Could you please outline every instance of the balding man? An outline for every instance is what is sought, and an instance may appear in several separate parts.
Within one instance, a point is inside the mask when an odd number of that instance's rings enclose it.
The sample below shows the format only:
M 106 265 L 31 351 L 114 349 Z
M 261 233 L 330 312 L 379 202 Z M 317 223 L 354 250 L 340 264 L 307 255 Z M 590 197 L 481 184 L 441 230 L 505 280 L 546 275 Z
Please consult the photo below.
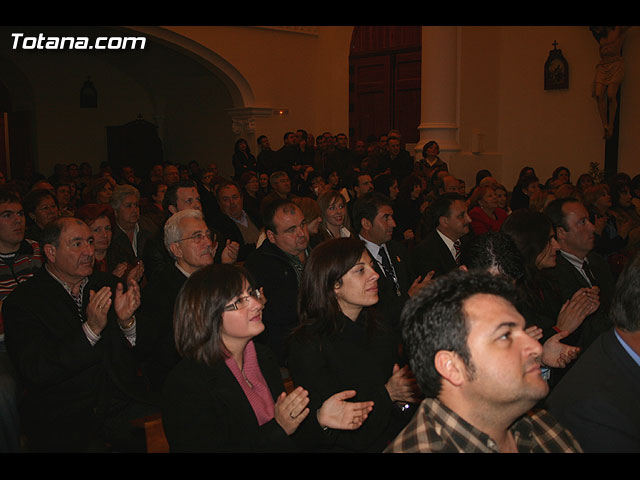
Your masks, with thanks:
M 19 285 L 4 302 L 5 338 L 8 351 L 25 391 L 20 416 L 30 452 L 76 452 L 104 450 L 106 441 L 119 451 L 143 451 L 145 447 L 144 436 L 138 437 L 129 420 L 157 411 L 153 401 L 146 392 L 143 383 L 137 373 L 134 352 L 136 341 L 136 319 L 134 315 L 140 304 L 140 292 L 136 281 L 130 280 L 126 288 L 113 275 L 93 271 L 94 255 L 93 236 L 88 226 L 76 218 L 62 217 L 46 225 L 41 243 L 48 263 L 29 280 Z

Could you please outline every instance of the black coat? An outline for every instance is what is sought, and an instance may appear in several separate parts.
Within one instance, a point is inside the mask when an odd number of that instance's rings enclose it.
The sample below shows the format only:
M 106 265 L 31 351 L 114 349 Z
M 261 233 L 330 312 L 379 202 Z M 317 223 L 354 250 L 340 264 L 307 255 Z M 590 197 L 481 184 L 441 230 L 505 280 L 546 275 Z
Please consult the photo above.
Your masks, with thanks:
M 600 306 L 597 311 L 585 318 L 582 324 L 570 335 L 564 339 L 563 343 L 580 347 L 584 350 L 602 333 L 609 329 L 613 325 L 607 316 L 615 285 L 609 266 L 600 255 L 592 251 L 586 257 L 600 289 Z M 544 291 L 545 301 L 549 303 L 554 314 L 552 318 L 556 318 L 562 306 L 579 289 L 590 285 L 579 272 L 558 252 L 556 266 L 550 269 L 544 270 L 549 288 Z
M 585 452 L 640 452 L 640 409 L 638 405 L 640 394 L 640 366 L 632 359 L 619 342 L 612 329 L 600 336 L 578 360 L 572 369 L 566 374 L 547 399 L 548 409 L 555 418 L 573 433 Z
M 274 418 L 260 427 L 250 403 L 241 387 L 231 371 L 223 361 L 212 367 L 189 359 L 182 359 L 171 372 L 165 384 L 162 408 L 164 430 L 172 452 L 229 452 L 246 453 L 295 451 L 295 445 Z M 284 389 L 280 372 L 275 358 L 266 346 L 256 344 L 256 351 L 260 368 L 275 401 Z
M 134 266 L 138 260 L 142 258 L 142 254 L 148 241 L 153 237 L 152 229 L 147 228 L 141 223 L 146 222 L 146 220 L 139 222 L 139 230 L 137 236 L 137 256 L 134 250 L 127 234 L 116 225 L 113 230 L 113 236 L 107 252 L 108 267 L 108 272 L 112 272 L 119 263 L 125 262 L 132 266 Z
M 25 392 L 21 402 L 21 417 L 23 429 L 29 439 L 30 449 L 47 451 L 81 451 L 98 436 L 102 419 L 108 416 L 107 410 L 115 404 L 151 403 L 141 378 L 137 374 L 134 352 L 118 325 L 113 307 L 110 312 L 108 322 L 96 344 L 91 346 L 81 326 L 86 319 L 86 307 L 91 290 L 96 291 L 107 284 L 115 291 L 116 276 L 97 272 L 89 277 L 89 282 L 84 289 L 84 308 L 81 316 L 74 301 L 61 285 L 44 268 L 28 281 L 19 285 L 3 303 L 3 316 L 5 324 L 5 341 L 9 354 Z
M 355 323 L 343 315 L 344 328 L 334 336 L 308 339 L 298 332 L 293 336 L 290 347 L 289 366 L 294 384 L 309 390 L 309 407 L 312 412 L 316 411 L 327 398 L 341 391 L 355 389 L 357 394 L 353 401 L 374 401 L 374 408 L 362 426 L 356 431 L 343 431 L 331 430 L 320 436 L 311 424 L 302 425 L 297 434 L 310 450 L 321 452 L 381 452 L 409 421 L 415 409 L 411 408 L 404 413 L 393 403 L 384 385 L 392 375 L 394 363 L 399 362 L 397 345 L 388 327 L 382 324 L 370 334 L 364 323 L 363 313 Z
M 285 340 L 298 323 L 297 307 L 298 281 L 296 273 L 285 253 L 266 238 L 264 243 L 248 257 L 244 264 L 245 268 L 251 273 L 258 287 L 263 287 L 267 301 L 263 313 L 263 322 L 265 326 L 265 330 L 256 340 L 269 346 L 275 353 L 281 365 L 285 365 L 286 355 L 286 349 Z
M 384 245 L 387 250 L 398 281 L 399 292 L 392 278 L 387 278 L 375 259 L 378 252 L 369 252 L 374 260 L 374 268 L 379 275 L 378 284 L 378 289 L 379 301 L 376 308 L 388 319 L 393 330 L 398 335 L 396 339 L 399 341 L 399 330 L 398 330 L 400 315 L 405 303 L 409 298 L 408 291 L 416 277 L 412 266 L 409 261 L 407 250 L 402 243 L 391 240 Z
M 247 243 L 245 242 L 241 232 L 235 221 L 223 213 L 220 213 L 214 218 L 213 223 L 216 228 L 225 238 L 238 243 L 240 247 L 238 254 L 237 261 L 244 261 L 255 249 L 255 243 Z M 259 219 L 245 210 L 250 221 L 255 225 L 258 230 L 261 228 L 261 223 Z M 225 247 L 219 244 L 218 249 Z
M 142 291 L 142 303 L 137 317 L 138 321 L 137 332 L 137 346 L 138 354 L 143 362 L 147 376 L 154 390 L 159 392 L 170 370 L 181 360 L 176 350 L 173 323 L 173 315 L 176 299 L 181 288 L 188 278 L 176 267 L 174 262 L 169 262 Z
M 451 252 L 435 229 L 434 229 L 411 251 L 411 263 L 413 268 L 417 275 L 424 277 L 431 271 L 435 271 L 433 278 L 443 275 L 457 268 L 457 264 Z

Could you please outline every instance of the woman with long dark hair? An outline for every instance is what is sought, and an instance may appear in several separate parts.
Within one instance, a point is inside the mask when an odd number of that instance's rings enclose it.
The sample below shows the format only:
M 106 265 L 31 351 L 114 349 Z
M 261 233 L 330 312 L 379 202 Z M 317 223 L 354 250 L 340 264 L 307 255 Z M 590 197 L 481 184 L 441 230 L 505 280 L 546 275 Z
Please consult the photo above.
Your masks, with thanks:
M 251 152 L 246 139 L 241 138 L 236 141 L 234 148 L 234 152 L 232 158 L 232 164 L 234 168 L 234 178 L 237 182 L 245 172 L 253 172 L 257 173 L 257 160 Z
M 524 275 L 518 282 L 524 294 L 523 314 L 529 324 L 534 324 L 541 328 L 543 342 L 560 331 L 571 333 L 578 329 L 586 317 L 597 310 L 599 303 L 598 297 L 588 288 L 583 288 L 576 291 L 572 298 L 565 303 L 557 315 L 548 310 L 545 300 L 553 289 L 553 285 L 549 284 L 543 273 L 545 269 L 556 267 L 556 256 L 560 247 L 555 237 L 555 233 L 551 220 L 544 214 L 529 210 L 520 210 L 511 214 L 504 222 L 501 231 L 509 236 L 514 242 L 523 258 L 524 270 Z
M 303 426 L 300 433 L 319 452 L 381 452 L 389 441 L 393 439 L 408 422 L 415 409 L 413 405 L 418 401 L 415 380 L 407 366 L 400 368 L 398 354 L 399 342 L 384 319 L 377 316 L 373 307 L 378 301 L 378 276 L 363 242 L 356 238 L 339 238 L 326 241 L 315 247 L 307 261 L 299 289 L 298 306 L 300 325 L 292 334 L 288 364 L 294 384 L 304 385 L 309 391 L 310 397 L 309 407 L 312 411 L 326 399 L 343 390 L 356 390 L 355 400 L 373 400 L 374 408 L 365 424 L 356 431 L 328 431 L 319 436 Z
M 318 404 L 318 408 L 310 409 L 308 392 L 300 386 L 287 395 L 275 355 L 266 347 L 252 340 L 265 329 L 261 316 L 265 301 L 261 288 L 257 288 L 246 270 L 235 265 L 215 264 L 196 271 L 190 276 L 181 289 L 175 304 L 174 325 L 176 348 L 182 359 L 170 373 L 165 383 L 163 403 L 163 424 L 171 451 L 214 452 L 285 452 L 298 450 L 292 436 L 301 424 L 308 423 L 311 430 L 359 428 L 371 409 L 371 402 L 347 402 L 356 392 L 342 391 Z

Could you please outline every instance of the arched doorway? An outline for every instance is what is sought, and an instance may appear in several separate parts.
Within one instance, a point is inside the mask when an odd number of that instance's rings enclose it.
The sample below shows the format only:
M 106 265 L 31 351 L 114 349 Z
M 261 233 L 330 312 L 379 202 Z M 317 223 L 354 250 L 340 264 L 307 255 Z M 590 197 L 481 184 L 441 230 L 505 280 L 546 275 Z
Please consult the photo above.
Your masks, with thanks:
M 392 129 L 397 129 L 402 133 L 404 143 L 416 143 L 419 139 L 418 126 L 420 122 L 421 74 L 421 26 L 355 26 L 352 37 L 349 61 L 349 116 L 350 138 L 354 140 L 366 138 L 373 135 L 377 136 Z

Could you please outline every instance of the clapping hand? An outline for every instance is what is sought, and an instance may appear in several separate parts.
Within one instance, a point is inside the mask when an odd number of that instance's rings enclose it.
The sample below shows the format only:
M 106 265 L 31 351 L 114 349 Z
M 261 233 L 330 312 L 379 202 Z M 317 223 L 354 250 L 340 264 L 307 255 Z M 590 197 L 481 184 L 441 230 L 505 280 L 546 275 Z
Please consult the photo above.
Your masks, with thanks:
M 114 307 L 119 322 L 121 326 L 129 324 L 131 318 L 141 303 L 141 297 L 139 285 L 135 280 L 131 279 L 128 282 L 128 288 L 125 293 L 122 283 L 117 284 L 115 296 Z
M 435 273 L 432 269 L 422 280 L 422 276 L 418 276 L 414 281 L 411 286 L 408 290 L 408 294 L 410 297 L 414 295 L 421 289 L 430 283 Z
M 97 335 L 99 335 L 107 324 L 107 315 L 112 302 L 111 298 L 112 294 L 110 287 L 106 286 L 96 292 L 90 289 L 89 303 L 88 303 L 86 312 L 87 318 L 86 322 L 90 329 Z
M 349 390 L 335 394 L 327 399 L 317 412 L 317 419 L 320 426 L 334 429 L 347 430 L 354 430 L 359 428 L 366 419 L 373 408 L 374 401 L 356 402 L 348 402 L 347 399 L 352 398 L 356 395 L 356 390 Z
M 276 421 L 288 435 L 292 435 L 309 413 L 307 406 L 309 402 L 308 392 L 301 387 L 298 387 L 289 394 L 282 392 L 276 401 L 275 408 L 274 417 Z
M 416 381 L 407 364 L 401 368 L 396 363 L 393 368 L 393 372 L 385 386 L 392 401 L 396 401 L 414 403 L 418 402 L 418 391 Z
M 236 262 L 240 247 L 238 242 L 231 241 L 230 239 L 227 239 L 225 247 L 221 253 L 221 263 L 226 264 L 232 264 Z
M 600 304 L 599 299 L 599 287 L 592 287 L 590 288 L 583 288 L 576 291 L 570 300 L 564 303 L 558 315 L 557 324 L 558 329 L 571 333 L 579 327 L 587 316 L 593 313 L 598 309 Z
M 543 364 L 551 367 L 562 368 L 577 358 L 581 348 L 564 344 L 559 341 L 569 335 L 569 331 L 564 331 L 556 334 L 551 337 L 544 343 L 543 347 L 542 360 Z

